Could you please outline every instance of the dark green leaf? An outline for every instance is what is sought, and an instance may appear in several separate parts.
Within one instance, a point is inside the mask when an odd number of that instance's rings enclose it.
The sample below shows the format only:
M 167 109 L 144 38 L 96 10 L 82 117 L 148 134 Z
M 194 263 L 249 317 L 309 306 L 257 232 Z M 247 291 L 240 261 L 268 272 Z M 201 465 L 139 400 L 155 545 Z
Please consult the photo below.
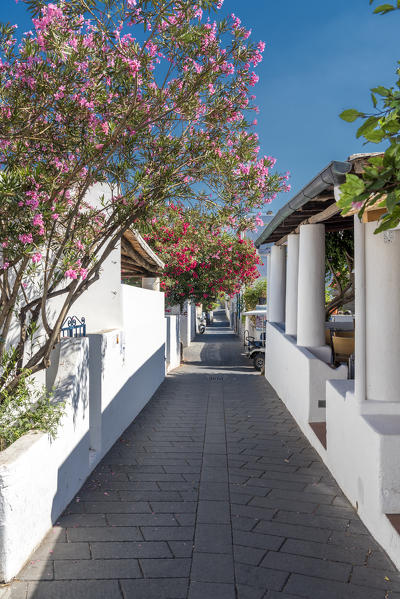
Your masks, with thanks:
M 374 108 L 376 108 L 377 104 L 377 100 L 375 95 L 371 91 L 371 97 L 373 104 Z

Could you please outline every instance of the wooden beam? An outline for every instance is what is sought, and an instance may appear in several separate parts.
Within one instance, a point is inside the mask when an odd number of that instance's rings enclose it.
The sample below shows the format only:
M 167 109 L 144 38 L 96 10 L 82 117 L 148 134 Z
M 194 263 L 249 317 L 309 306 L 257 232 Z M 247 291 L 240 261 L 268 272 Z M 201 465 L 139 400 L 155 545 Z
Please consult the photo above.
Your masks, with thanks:
M 336 214 L 340 213 L 340 209 L 335 202 L 327 208 L 321 212 L 317 213 L 302 221 L 291 233 L 298 233 L 301 225 L 310 224 L 315 224 L 323 222 L 327 220 Z M 287 233 L 277 241 L 275 245 L 280 245 L 284 244 L 287 240 Z
M 372 208 L 365 210 L 362 217 L 362 222 L 365 223 L 374 222 L 380 219 L 381 216 L 387 212 L 387 208 Z
M 157 269 L 149 262 L 142 257 L 139 253 L 135 251 L 131 245 L 122 237 L 121 250 L 121 255 L 127 256 L 131 259 L 138 265 L 142 267 L 149 272 L 153 272 Z

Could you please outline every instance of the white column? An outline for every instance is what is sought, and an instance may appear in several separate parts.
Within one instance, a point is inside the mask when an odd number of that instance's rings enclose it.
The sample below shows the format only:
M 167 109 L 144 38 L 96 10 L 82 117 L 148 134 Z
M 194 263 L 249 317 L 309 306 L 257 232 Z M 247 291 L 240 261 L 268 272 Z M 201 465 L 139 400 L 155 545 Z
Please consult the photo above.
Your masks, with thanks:
M 376 235 L 374 233 L 377 223 L 373 222 L 365 224 L 366 292 L 366 394 L 368 400 L 400 401 L 400 367 L 399 363 L 400 347 L 400 231 L 390 231 Z M 356 332 L 358 326 L 356 321 Z
M 297 342 L 298 346 L 317 347 L 325 346 L 325 226 L 321 224 L 300 225 L 299 255 L 298 298 Z
M 269 321 L 270 296 L 270 292 L 271 272 L 271 253 L 268 253 L 267 258 L 267 296 L 266 300 L 267 306 L 267 321 Z
M 160 291 L 160 278 L 158 277 L 143 277 L 142 280 L 142 288 L 156 291 Z
M 278 246 L 274 245 L 271 249 L 270 278 L 270 283 L 269 300 L 270 304 L 268 312 L 270 322 L 280 323 L 284 323 L 285 319 L 285 293 L 286 281 L 285 277 L 286 263 L 286 250 L 285 246 Z
M 286 313 L 285 330 L 286 334 L 297 336 L 297 315 L 298 293 L 298 274 L 299 252 L 299 235 L 295 234 L 288 235 L 287 250 L 286 284 Z
M 365 263 L 365 225 L 359 220 L 357 213 L 354 217 L 354 262 L 355 302 L 355 396 L 357 401 L 364 401 L 366 397 L 366 308 L 365 304 L 366 300 L 366 293 L 365 284 L 366 280 Z

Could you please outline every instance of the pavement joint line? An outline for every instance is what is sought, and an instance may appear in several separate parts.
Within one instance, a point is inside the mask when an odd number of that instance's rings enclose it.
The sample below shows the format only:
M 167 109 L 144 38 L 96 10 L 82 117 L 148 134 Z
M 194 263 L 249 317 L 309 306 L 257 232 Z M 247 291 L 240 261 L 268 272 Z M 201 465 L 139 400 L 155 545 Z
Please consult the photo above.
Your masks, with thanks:
M 239 356 L 239 342 L 226 327 L 207 330 L 201 342 L 204 350 L 200 356 L 197 340 L 187 351 L 188 361 L 176 373 L 170 374 L 146 407 L 123 435 L 124 443 L 117 442 L 89 478 L 79 494 L 88 498 L 78 504 L 72 503 L 69 514 L 57 531 L 60 536 L 56 547 L 72 548 L 75 559 L 69 550 L 58 549 L 48 564 L 56 563 L 55 579 L 46 580 L 46 571 L 40 572 L 48 548 L 42 545 L 18 580 L 8 586 L 6 599 L 26 599 L 26 595 L 41 599 L 42 592 L 34 590 L 40 581 L 46 598 L 75 589 L 79 597 L 98 599 L 103 589 L 109 599 L 128 599 L 138 592 L 141 598 L 148 588 L 149 598 L 180 597 L 190 599 L 190 581 L 197 598 L 199 593 L 239 599 L 248 596 L 266 599 L 288 596 L 324 598 L 325 588 L 332 589 L 332 596 L 377 599 L 400 596 L 400 575 L 363 526 L 332 478 L 266 380 L 254 373 L 246 358 Z M 222 563 L 225 567 L 221 582 L 217 582 Z M 101 498 L 102 491 L 109 491 L 109 498 Z M 237 568 L 231 570 L 232 559 Z

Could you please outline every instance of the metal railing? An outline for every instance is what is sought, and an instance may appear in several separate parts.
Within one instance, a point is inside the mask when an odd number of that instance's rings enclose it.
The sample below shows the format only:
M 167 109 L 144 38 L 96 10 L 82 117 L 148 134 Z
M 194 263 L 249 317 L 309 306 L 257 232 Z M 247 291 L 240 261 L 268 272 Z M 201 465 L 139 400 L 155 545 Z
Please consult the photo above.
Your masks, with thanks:
M 81 337 L 86 336 L 86 324 L 85 317 L 81 317 L 81 319 L 75 316 L 68 316 L 65 320 L 60 331 L 60 334 L 62 338 L 68 337 L 72 338 L 73 337 Z

